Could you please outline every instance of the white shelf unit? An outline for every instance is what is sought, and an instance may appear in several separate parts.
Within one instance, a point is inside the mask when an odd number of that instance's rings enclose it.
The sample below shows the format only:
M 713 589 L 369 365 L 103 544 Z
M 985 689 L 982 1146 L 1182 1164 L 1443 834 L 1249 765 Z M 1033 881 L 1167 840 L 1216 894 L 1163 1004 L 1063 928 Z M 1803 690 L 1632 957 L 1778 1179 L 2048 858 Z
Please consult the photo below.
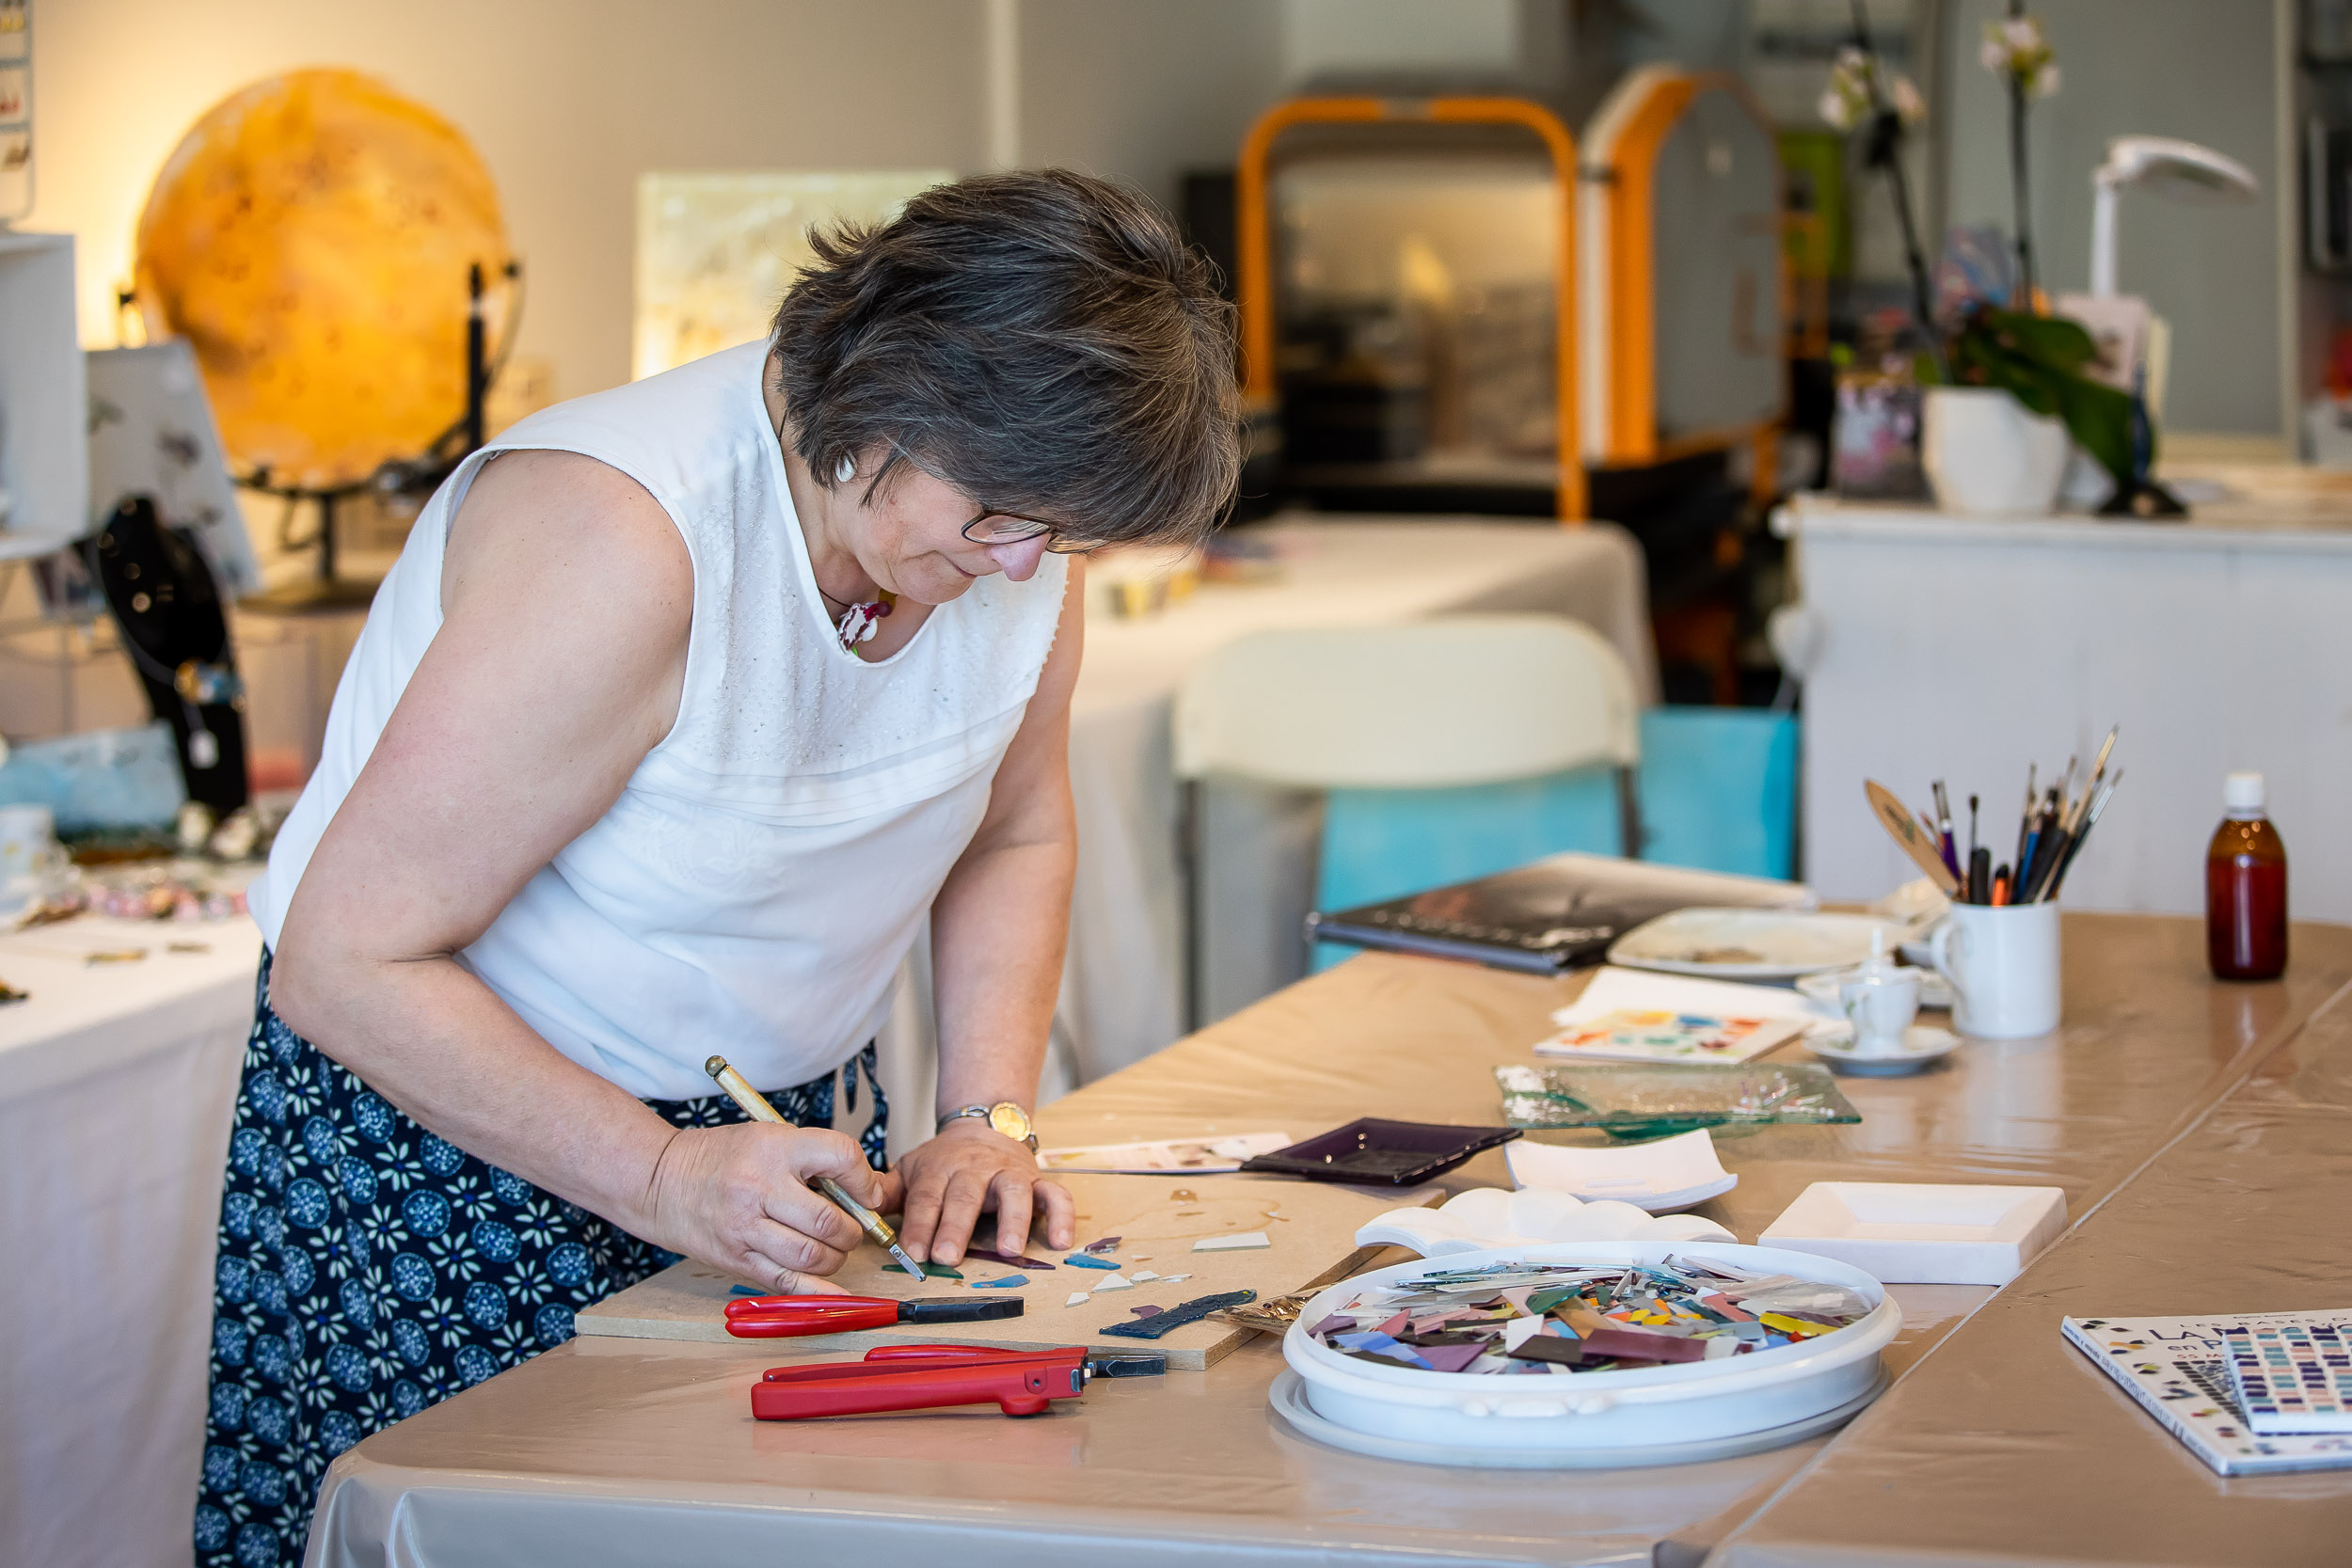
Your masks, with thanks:
M 8 513 L 0 521 L 0 561 L 45 554 L 83 535 L 89 527 L 87 374 L 75 323 L 73 242 L 72 236 L 0 230 L 0 493 L 6 493 Z

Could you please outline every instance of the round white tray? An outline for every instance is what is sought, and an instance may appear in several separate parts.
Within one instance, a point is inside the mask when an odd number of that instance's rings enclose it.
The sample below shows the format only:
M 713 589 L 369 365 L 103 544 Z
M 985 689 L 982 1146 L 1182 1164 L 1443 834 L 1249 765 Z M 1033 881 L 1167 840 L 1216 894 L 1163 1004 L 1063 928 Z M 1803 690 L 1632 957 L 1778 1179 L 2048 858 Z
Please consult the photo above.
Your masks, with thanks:
M 1323 1444 L 1371 1456 L 1433 1465 L 1511 1469 L 1618 1469 L 1699 1463 L 1765 1451 L 1813 1437 L 1840 1426 L 1874 1401 L 1888 1385 L 1883 1373 L 1862 1394 L 1841 1405 L 1794 1422 L 1744 1434 L 1701 1441 L 1602 1449 L 1500 1449 L 1432 1443 L 1360 1433 L 1324 1418 L 1307 1402 L 1305 1380 L 1286 1369 L 1270 1386 L 1269 1399 L 1274 1410 L 1300 1434 Z
M 1731 1243 L 1625 1240 L 1494 1248 L 1395 1265 L 1329 1286 L 1309 1302 L 1284 1338 L 1284 1359 L 1307 1385 L 1300 1395 L 1319 1418 L 1369 1438 L 1455 1449 L 1594 1454 L 1731 1440 L 1791 1428 L 1863 1399 L 1881 1378 L 1880 1353 L 1899 1332 L 1902 1312 L 1876 1279 L 1856 1267 L 1809 1254 Z M 1611 1264 L 1662 1261 L 1670 1256 L 1725 1261 L 1752 1274 L 1781 1273 L 1851 1288 L 1876 1304 L 1859 1323 L 1812 1340 L 1721 1360 L 1538 1378 L 1440 1372 L 1352 1358 L 1316 1341 L 1307 1330 L 1368 1286 L 1491 1262 Z

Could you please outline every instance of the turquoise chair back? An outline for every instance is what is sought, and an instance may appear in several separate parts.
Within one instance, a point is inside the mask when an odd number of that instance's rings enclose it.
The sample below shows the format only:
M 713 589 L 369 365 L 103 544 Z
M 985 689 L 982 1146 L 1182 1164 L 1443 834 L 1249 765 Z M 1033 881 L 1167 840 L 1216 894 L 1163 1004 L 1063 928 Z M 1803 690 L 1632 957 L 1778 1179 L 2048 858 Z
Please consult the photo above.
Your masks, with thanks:
M 1796 716 L 1761 709 L 1661 705 L 1641 714 L 1640 806 L 1646 840 L 1643 858 L 1667 864 L 1786 879 L 1796 876 L 1795 832 L 1799 733 Z
M 1508 783 L 1436 789 L 1332 790 L 1327 795 L 1316 907 L 1333 911 L 1484 876 L 1565 850 L 1625 854 L 1614 769 L 1604 767 Z M 1795 717 L 1760 710 L 1676 706 L 1643 712 L 1637 797 L 1645 842 L 1641 858 L 1665 864 L 1783 879 L 1793 877 L 1797 728 Z M 1355 950 L 1319 942 L 1311 967 L 1320 972 Z

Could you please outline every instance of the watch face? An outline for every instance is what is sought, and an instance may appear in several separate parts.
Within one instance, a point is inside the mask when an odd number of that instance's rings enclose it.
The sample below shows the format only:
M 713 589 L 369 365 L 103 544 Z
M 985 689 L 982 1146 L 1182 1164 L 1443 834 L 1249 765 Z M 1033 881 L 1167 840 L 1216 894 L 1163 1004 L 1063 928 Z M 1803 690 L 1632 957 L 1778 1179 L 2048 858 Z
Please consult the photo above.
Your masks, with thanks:
M 1008 1101 L 997 1103 L 990 1108 L 988 1119 L 991 1126 L 1004 1135 L 1016 1140 L 1025 1140 L 1031 1133 L 1031 1124 L 1027 1114 L 1017 1104 Z

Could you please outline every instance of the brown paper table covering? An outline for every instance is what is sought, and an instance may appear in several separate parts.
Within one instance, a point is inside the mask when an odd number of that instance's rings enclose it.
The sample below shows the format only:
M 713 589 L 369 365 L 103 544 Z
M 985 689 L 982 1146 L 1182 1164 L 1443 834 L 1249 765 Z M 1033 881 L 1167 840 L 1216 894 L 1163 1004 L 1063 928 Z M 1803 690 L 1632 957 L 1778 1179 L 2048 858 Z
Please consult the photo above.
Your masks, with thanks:
M 1337 1452 L 1297 1436 L 1265 1407 L 1265 1388 L 1282 1363 L 1273 1339 L 1255 1340 L 1198 1377 L 1094 1386 L 1076 1408 L 1025 1423 L 986 1412 L 884 1417 L 804 1425 L 753 1423 L 745 1390 L 760 1368 L 790 1357 L 768 1347 L 569 1344 L 361 1443 L 330 1470 L 310 1547 L 314 1564 L 710 1561 L 737 1553 L 867 1561 L 937 1552 L 958 1564 L 1277 1562 L 1695 1562 L 1823 1455 L 1836 1460 L 1870 1432 L 1879 1445 L 1969 1449 L 1942 1410 L 1900 1386 L 1847 1433 L 1762 1455 L 1671 1468 L 1547 1474 L 1419 1466 Z M 2257 1064 L 2293 1048 L 2309 1022 L 2352 977 L 2352 929 L 2300 926 L 2292 973 L 2277 985 L 2221 988 L 2204 978 L 2201 923 L 2160 917 L 2069 916 L 2066 926 L 2066 1028 L 2043 1041 L 1970 1044 L 1946 1068 L 1915 1079 L 1845 1082 L 1866 1121 L 1851 1127 L 1769 1130 L 1718 1143 L 1740 1186 L 1698 1209 L 1749 1240 L 1813 1180 L 1974 1180 L 2059 1185 L 2079 1219 L 2177 1139 L 2185 1149 L 2220 1118 L 2200 1122 Z M 1578 986 L 1415 958 L 1366 955 L 1288 990 L 1042 1112 L 1042 1136 L 1063 1145 L 1280 1126 L 1301 1135 L 1364 1114 L 1486 1123 L 1497 1116 L 1491 1067 L 1518 1060 Z M 1936 1348 L 1992 1292 L 1972 1288 L 1896 1286 L 1909 1323 L 1889 1361 L 1967 1382 L 1975 1333 Z M 2171 1479 L 2172 1440 L 2114 1395 L 2107 1441 L 2138 1449 L 2141 1468 Z M 2173 1205 L 2165 1240 L 2180 1251 L 2239 1222 L 2238 1210 L 2201 1193 Z M 1974 1508 L 1974 1527 L 1990 1550 L 2037 1538 L 2037 1517 L 1992 1498 Z M 1898 1467 L 1873 1515 L 1900 1526 L 1904 1496 L 1942 1456 Z M 2110 1391 L 2069 1389 L 2053 1316 L 2038 1384 L 2088 1399 Z M 1452 1188 L 1508 1183 L 1500 1154 L 1484 1155 L 1446 1180 Z M 1976 1442 L 2063 1450 L 2067 1431 L 2014 1437 L 2002 1420 Z M 2128 1290 L 2101 1295 L 2100 1311 L 2151 1309 Z M 2106 1263 L 2103 1277 L 2128 1281 L 2144 1265 L 2131 1259 Z M 2037 1276 L 2090 1246 L 2054 1248 Z
M 2213 1473 L 2059 1335 L 2060 1318 L 2193 1316 L 2340 1307 L 2352 1300 L 2352 997 L 2342 992 L 2077 1229 L 1953 1335 L 1915 1374 L 1846 1429 L 1796 1487 L 1750 1523 L 1714 1559 L 1727 1568 L 1867 1563 L 1916 1568 L 2023 1563 L 2341 1565 L 2352 1561 L 2352 1470 L 2223 1478 Z

